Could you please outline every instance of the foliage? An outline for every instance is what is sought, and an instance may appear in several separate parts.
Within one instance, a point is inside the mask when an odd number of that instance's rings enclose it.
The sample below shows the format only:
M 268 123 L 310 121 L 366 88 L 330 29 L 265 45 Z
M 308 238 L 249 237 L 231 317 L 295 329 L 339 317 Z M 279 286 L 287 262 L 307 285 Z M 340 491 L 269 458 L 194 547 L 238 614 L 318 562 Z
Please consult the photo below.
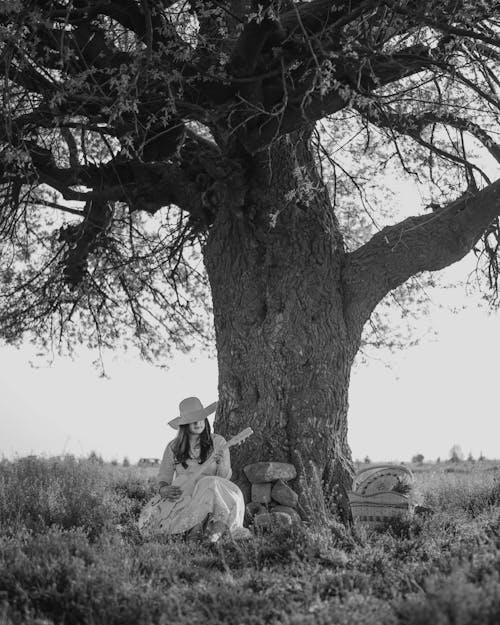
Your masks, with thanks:
M 352 537 L 337 532 L 334 516 L 326 526 L 322 520 L 304 527 L 259 534 L 244 542 L 227 540 L 214 547 L 188 544 L 178 539 L 143 540 L 133 528 L 140 508 L 130 507 L 136 501 L 144 502 L 153 492 L 146 472 L 136 468 L 102 466 L 69 458 L 29 459 L 1 462 L 0 500 L 3 508 L 0 529 L 0 619 L 8 625 L 75 622 L 116 624 L 155 623 L 260 625 L 264 623 L 369 625 L 374 622 L 389 625 L 419 625 L 434 623 L 470 625 L 497 623 L 500 616 L 500 572 L 498 567 L 500 543 L 500 500 L 496 464 L 468 465 L 467 473 L 449 474 L 429 466 L 415 474 L 427 503 L 433 506 L 434 514 L 371 531 L 360 525 Z M 56 526 L 44 511 L 44 522 L 32 523 L 41 511 L 40 502 L 31 494 L 21 506 L 16 496 L 35 475 L 42 475 L 38 485 L 45 497 L 51 492 L 61 493 L 63 509 L 74 505 L 71 490 L 80 495 L 99 486 L 104 516 L 111 522 L 89 525 L 83 519 L 92 517 L 96 501 L 90 498 L 82 499 L 82 515 L 65 515 L 66 526 Z
M 326 183 L 348 252 L 356 249 L 394 219 L 394 206 L 402 200 L 391 196 L 386 180 L 397 175 L 422 196 L 423 204 L 436 214 L 454 198 L 490 185 L 498 160 L 498 8 L 495 0 L 450 2 L 391 0 L 383 3 L 271 0 L 266 2 L 125 0 L 102 2 L 95 0 L 18 0 L 0 3 L 0 43 L 3 89 L 0 137 L 0 326 L 3 337 L 15 343 L 25 331 L 37 340 L 109 346 L 132 335 L 145 355 L 156 356 L 173 348 L 188 349 L 191 334 L 208 343 L 213 339 L 207 278 L 202 265 L 201 248 L 222 209 L 227 209 L 235 222 L 256 217 L 275 225 L 278 214 L 260 215 L 249 194 L 254 169 L 270 148 L 310 138 L 322 182 L 315 186 L 297 160 L 292 187 L 283 191 L 288 203 L 308 207 Z M 490 219 L 477 254 L 496 297 L 498 222 Z M 405 318 L 408 302 L 424 305 L 427 297 L 410 282 L 393 294 Z M 381 308 L 374 316 L 367 341 L 378 345 L 388 324 Z M 433 284 L 430 276 L 419 276 L 419 284 Z
M 0 464 L 0 526 L 15 532 L 24 529 L 32 531 L 40 531 L 45 528 L 55 526 L 64 529 L 80 528 L 92 539 L 100 534 L 104 527 L 115 524 L 122 518 L 126 518 L 134 508 L 134 499 L 144 500 L 145 492 L 133 495 L 135 486 L 129 482 L 123 485 L 114 477 L 115 489 L 110 488 L 112 474 L 104 471 L 101 465 L 92 461 L 78 460 L 71 456 L 66 456 L 62 459 L 41 459 L 30 456 L 11 462 L 3 460 Z M 124 487 L 132 489 L 131 496 L 126 499 L 119 497 L 119 493 Z

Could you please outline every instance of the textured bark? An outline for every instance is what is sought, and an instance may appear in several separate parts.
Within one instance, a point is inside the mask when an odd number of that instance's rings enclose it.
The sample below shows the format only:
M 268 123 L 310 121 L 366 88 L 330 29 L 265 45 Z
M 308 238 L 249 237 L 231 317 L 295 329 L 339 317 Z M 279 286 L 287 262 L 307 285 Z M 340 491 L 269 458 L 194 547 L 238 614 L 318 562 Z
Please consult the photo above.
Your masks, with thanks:
M 305 142 L 282 140 L 276 149 L 257 158 L 247 172 L 244 211 L 221 207 L 215 218 L 205 247 L 205 262 L 211 284 L 218 355 L 220 404 L 215 428 L 227 437 L 250 425 L 256 433 L 233 453 L 236 481 L 248 492 L 242 466 L 257 461 L 282 461 L 294 463 L 300 476 L 312 460 L 327 486 L 340 486 L 340 505 L 348 517 L 346 491 L 351 484 L 352 468 L 347 440 L 348 387 L 351 368 L 363 327 L 378 302 L 391 290 L 419 271 L 440 269 L 464 257 L 500 210 L 500 181 L 473 195 L 468 193 L 436 213 L 409 218 L 376 234 L 370 241 L 351 254 L 345 254 L 336 219 Z
M 226 208 L 219 212 L 211 229 L 205 251 L 205 262 L 211 284 L 219 368 L 219 407 L 216 419 L 216 431 L 231 436 L 250 424 L 255 434 L 232 454 L 235 480 L 245 488 L 244 465 L 251 462 L 271 460 L 293 462 L 300 475 L 313 459 L 320 476 L 348 488 L 351 480 L 350 453 L 347 442 L 348 387 L 351 367 L 357 346 L 348 335 L 344 318 L 341 279 L 344 251 L 336 220 L 324 188 L 316 174 L 311 156 L 303 142 L 296 148 L 284 139 L 278 148 L 258 161 L 248 179 L 248 191 L 244 214 L 237 214 Z M 299 186 L 311 189 L 308 197 L 291 197 Z M 297 180 L 300 167 L 303 179 Z

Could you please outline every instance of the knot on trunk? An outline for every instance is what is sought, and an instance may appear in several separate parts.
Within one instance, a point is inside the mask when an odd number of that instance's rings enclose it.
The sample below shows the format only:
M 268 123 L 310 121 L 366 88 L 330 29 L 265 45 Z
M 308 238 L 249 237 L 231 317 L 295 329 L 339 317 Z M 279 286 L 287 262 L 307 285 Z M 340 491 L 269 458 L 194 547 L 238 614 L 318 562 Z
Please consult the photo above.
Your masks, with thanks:
M 222 210 L 227 209 L 239 216 L 243 214 L 243 207 L 245 203 L 247 186 L 245 181 L 243 169 L 238 162 L 226 160 L 221 157 L 210 157 L 202 159 L 198 156 L 190 162 L 187 172 L 190 178 L 194 181 L 200 197 L 199 209 L 191 211 L 190 220 L 191 226 L 194 231 L 202 231 L 207 229 L 214 221 L 217 214 Z

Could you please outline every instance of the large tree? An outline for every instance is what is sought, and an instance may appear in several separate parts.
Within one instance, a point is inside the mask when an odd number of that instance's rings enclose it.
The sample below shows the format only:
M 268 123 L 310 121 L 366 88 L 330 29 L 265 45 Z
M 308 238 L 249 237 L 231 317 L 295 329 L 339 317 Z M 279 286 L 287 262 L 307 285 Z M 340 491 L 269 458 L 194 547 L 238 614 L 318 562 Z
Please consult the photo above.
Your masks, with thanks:
M 182 348 L 186 332 L 201 331 L 205 275 L 209 280 L 219 371 L 217 428 L 223 435 L 251 425 L 256 433 L 235 455 L 235 476 L 240 480 L 242 465 L 255 460 L 314 461 L 324 482 L 339 484 L 344 495 L 353 474 L 347 438 L 348 380 L 365 326 L 384 296 L 421 272 L 441 269 L 460 259 L 483 240 L 493 284 L 496 276 L 496 219 L 500 211 L 500 183 L 487 174 L 500 159 L 497 141 L 499 113 L 500 3 L 495 0 L 312 0 L 306 3 L 289 0 L 13 0 L 0 2 L 1 63 L 3 86 L 0 156 L 2 264 L 1 325 L 3 337 L 13 340 L 27 330 L 41 338 L 58 333 L 74 341 L 85 338 L 103 345 L 119 339 L 125 324 L 154 352 L 153 330 Z M 368 153 L 365 175 L 398 159 L 403 170 L 430 180 L 432 209 L 374 232 L 362 242 L 349 230 L 354 212 L 363 210 L 348 193 L 361 185 L 335 157 L 331 136 L 337 145 L 351 143 L 351 165 Z

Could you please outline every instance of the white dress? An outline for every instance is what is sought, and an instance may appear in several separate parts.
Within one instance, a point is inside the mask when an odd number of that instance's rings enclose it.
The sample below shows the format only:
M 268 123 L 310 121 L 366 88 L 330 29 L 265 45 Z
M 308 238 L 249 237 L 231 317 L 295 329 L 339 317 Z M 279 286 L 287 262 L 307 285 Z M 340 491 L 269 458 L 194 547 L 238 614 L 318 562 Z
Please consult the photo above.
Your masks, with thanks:
M 180 487 L 183 492 L 181 499 L 174 502 L 163 499 L 158 495 L 148 502 L 142 511 L 138 523 L 140 531 L 145 535 L 158 533 L 175 534 L 184 532 L 204 521 L 209 513 L 214 521 L 220 521 L 226 525 L 231 532 L 243 526 L 245 504 L 241 490 L 229 480 L 231 474 L 229 449 L 225 446 L 223 458 L 218 465 L 214 461 L 208 464 L 200 475 L 194 477 L 200 470 L 199 455 L 199 448 L 190 449 L 191 458 L 186 461 L 187 467 L 175 461 L 171 441 L 165 450 L 159 472 L 158 480 Z M 213 435 L 214 449 L 220 449 L 225 443 L 223 436 Z

